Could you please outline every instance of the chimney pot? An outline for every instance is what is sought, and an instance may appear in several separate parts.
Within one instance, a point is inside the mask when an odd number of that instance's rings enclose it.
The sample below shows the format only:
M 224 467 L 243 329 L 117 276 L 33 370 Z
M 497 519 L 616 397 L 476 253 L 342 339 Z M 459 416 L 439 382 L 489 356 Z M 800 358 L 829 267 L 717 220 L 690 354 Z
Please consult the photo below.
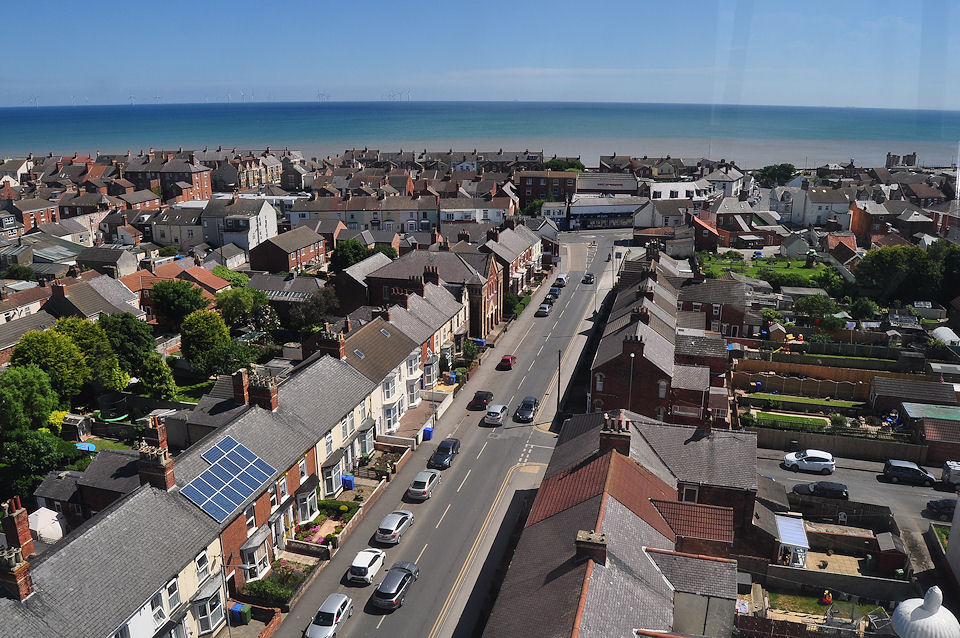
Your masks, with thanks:
M 176 485 L 174 474 L 174 461 L 168 450 L 163 447 L 150 445 L 143 441 L 138 448 L 139 456 L 138 471 L 141 485 L 149 484 L 158 489 L 169 491 Z
M 34 555 L 34 546 L 29 527 L 29 516 L 27 510 L 22 507 L 20 497 L 16 496 L 2 503 L 3 516 L 0 520 L 7 545 L 11 548 L 20 548 L 25 556 Z
M 593 530 L 579 530 L 577 534 L 575 543 L 576 547 L 576 556 L 580 559 L 591 559 L 600 564 L 605 565 L 607 557 L 607 538 L 605 533 L 599 533 Z

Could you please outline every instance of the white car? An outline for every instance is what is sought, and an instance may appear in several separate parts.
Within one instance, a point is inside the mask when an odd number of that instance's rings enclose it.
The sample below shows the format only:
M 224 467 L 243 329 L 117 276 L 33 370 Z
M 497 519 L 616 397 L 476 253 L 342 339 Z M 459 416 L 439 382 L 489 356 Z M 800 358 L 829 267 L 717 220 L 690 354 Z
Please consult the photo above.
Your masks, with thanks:
M 507 412 L 507 406 L 498 404 L 494 404 L 489 406 L 486 414 L 484 418 L 484 423 L 491 425 L 502 425 L 504 421 L 504 418 Z
M 347 580 L 350 582 L 355 582 L 367 584 L 371 584 L 385 562 L 385 552 L 379 549 L 370 548 L 359 551 L 347 573 Z
M 785 454 L 783 463 L 786 469 L 794 471 L 805 471 L 819 473 L 825 475 L 832 474 L 835 469 L 835 462 L 834 457 L 830 453 L 823 451 L 810 449 Z

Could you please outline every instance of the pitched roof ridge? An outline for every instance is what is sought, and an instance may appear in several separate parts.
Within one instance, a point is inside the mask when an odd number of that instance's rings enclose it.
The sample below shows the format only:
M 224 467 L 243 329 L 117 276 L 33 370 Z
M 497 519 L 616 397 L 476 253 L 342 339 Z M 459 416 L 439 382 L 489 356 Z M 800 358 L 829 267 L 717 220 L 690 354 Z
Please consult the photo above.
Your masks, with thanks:
M 660 499 L 650 498 L 651 502 L 658 503 L 674 504 L 685 507 L 693 507 L 726 511 L 733 511 L 732 507 L 719 506 L 710 504 L 689 502 L 685 501 L 673 501 L 665 499 Z
M 697 554 L 657 548 L 647 546 L 642 549 L 646 552 L 652 552 L 666 555 L 670 555 L 688 558 L 707 560 L 723 563 L 732 563 L 736 564 L 736 560 L 723 558 L 701 554 Z

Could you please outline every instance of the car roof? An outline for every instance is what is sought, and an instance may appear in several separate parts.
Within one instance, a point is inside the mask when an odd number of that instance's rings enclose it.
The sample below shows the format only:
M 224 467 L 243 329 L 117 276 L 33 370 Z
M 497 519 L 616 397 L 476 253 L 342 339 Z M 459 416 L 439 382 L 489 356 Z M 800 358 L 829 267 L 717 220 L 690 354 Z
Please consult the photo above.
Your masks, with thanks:
M 505 407 L 507 406 L 500 404 L 492 404 L 488 406 L 488 411 L 493 412 L 497 412 L 507 408 Z
M 536 397 L 532 396 L 527 396 L 523 398 L 522 402 L 533 401 L 535 402 L 537 400 Z
M 832 454 L 828 452 L 822 450 L 812 449 L 805 449 L 800 452 L 804 452 L 808 455 L 824 456 L 832 458 Z
M 493 396 L 492 392 L 483 390 L 479 390 L 475 392 L 475 397 L 491 397 Z
M 816 483 L 814 483 L 823 486 L 830 489 L 847 490 L 847 485 L 837 482 L 824 481 L 820 481 Z
M 412 573 L 417 570 L 417 564 L 409 561 L 399 561 L 394 563 L 391 569 L 402 569 L 408 571 Z
M 378 588 L 378 591 L 387 592 L 395 592 L 399 586 L 403 578 L 408 572 L 404 569 L 397 569 L 391 568 L 385 575 L 383 580 Z
M 381 525 L 388 524 L 397 524 L 402 516 L 412 516 L 412 513 L 407 510 L 395 510 L 386 516 L 382 521 Z
M 445 445 L 453 445 L 457 443 L 459 443 L 459 439 L 451 437 L 452 438 L 447 438 L 442 440 L 438 445 L 442 446 Z
M 427 481 L 431 477 L 440 473 L 435 470 L 429 470 L 423 470 L 419 472 L 415 476 L 413 480 L 416 481 L 420 480 Z
M 902 460 L 889 460 L 888 463 L 892 466 L 911 468 L 919 468 L 919 466 L 914 462 Z
M 344 602 L 348 600 L 348 596 L 340 593 L 333 593 L 326 598 L 317 611 L 335 613 Z
M 369 563 L 371 554 L 382 555 L 385 553 L 378 549 L 372 548 L 367 548 L 358 552 L 351 566 L 361 566 L 366 567 Z

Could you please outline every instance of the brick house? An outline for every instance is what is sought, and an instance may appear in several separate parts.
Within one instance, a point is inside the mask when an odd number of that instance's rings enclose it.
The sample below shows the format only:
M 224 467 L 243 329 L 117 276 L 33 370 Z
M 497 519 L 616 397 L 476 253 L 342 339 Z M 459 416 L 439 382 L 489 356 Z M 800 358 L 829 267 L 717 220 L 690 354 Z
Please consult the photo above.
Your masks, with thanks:
M 152 190 L 159 187 L 164 201 L 181 201 L 210 199 L 212 195 L 211 169 L 193 162 L 189 159 L 175 158 L 173 152 L 157 154 L 151 148 L 149 153 L 125 158 L 124 167 L 124 177 L 134 184 L 138 190 Z
M 301 226 L 271 238 L 250 249 L 250 265 L 252 270 L 264 270 L 270 272 L 290 272 L 312 267 L 323 267 L 326 258 L 325 241 L 323 237 L 307 226 Z
M 565 201 L 577 192 L 577 174 L 572 172 L 544 170 L 546 171 L 519 171 L 515 173 L 515 181 L 521 210 L 535 200 L 556 201 Z
M 6 210 L 14 214 L 18 222 L 22 225 L 24 233 L 39 225 L 44 223 L 59 222 L 60 217 L 57 205 L 44 199 L 29 198 L 20 200 L 9 201 L 6 205 Z

